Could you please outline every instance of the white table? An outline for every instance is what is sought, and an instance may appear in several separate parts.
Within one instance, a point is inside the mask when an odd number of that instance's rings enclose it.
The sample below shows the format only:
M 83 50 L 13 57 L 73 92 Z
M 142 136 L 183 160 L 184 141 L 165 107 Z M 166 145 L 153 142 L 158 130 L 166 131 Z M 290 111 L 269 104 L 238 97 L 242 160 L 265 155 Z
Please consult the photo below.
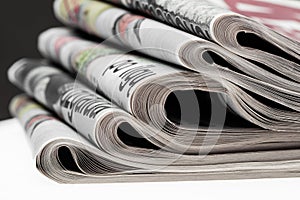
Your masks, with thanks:
M 39 199 L 45 200 L 46 199 L 56 200 L 61 199 L 80 199 L 85 200 L 89 198 L 92 199 L 137 199 L 141 200 L 146 199 L 156 200 L 164 198 L 167 200 L 178 199 L 184 200 L 195 199 L 232 199 L 249 199 L 253 200 L 265 198 L 266 199 L 299 199 L 300 178 L 284 179 L 243 180 L 233 181 L 213 181 L 158 183 L 132 183 L 110 184 L 65 185 L 58 184 L 43 176 L 36 170 L 23 130 L 15 119 L 0 122 L 0 154 L 1 158 L 0 173 L 0 200 L 15 199 L 28 199 L 32 200 Z

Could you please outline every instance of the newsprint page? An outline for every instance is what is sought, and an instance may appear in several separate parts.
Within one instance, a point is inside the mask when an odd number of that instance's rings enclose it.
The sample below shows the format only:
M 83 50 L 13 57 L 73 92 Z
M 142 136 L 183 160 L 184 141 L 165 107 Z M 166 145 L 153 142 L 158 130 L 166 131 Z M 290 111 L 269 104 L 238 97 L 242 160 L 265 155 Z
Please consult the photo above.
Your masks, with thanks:
M 86 188 L 116 186 L 132 187 L 132 193 L 143 192 L 142 186 L 153 187 L 162 191 L 174 185 L 173 194 L 185 188 L 195 197 L 196 187 L 209 188 L 203 195 L 216 193 L 218 183 L 224 183 L 223 188 L 239 188 L 242 192 L 245 182 L 251 188 L 265 192 L 272 190 L 273 194 L 289 188 L 292 195 L 292 188 L 299 184 L 300 172 L 300 1 L 292 0 L 92 0 L 53 0 L 48 8 L 58 25 L 49 27 L 48 21 L 43 28 L 36 32 L 31 48 L 40 55 L 34 56 L 28 52 L 14 58 L 6 69 L 5 77 L 14 88 L 20 90 L 19 94 L 10 97 L 10 102 L 5 107 L 13 119 L 1 122 L 0 130 L 11 134 L 9 140 L 3 141 L 3 171 L 8 178 L 2 182 L 6 185 L 22 183 L 19 173 L 27 177 L 27 182 L 36 181 L 74 189 L 70 197 L 80 191 L 79 186 Z M 28 15 L 18 16 L 18 37 L 10 40 L 18 40 L 21 49 L 23 40 L 28 40 L 26 30 L 35 26 L 35 22 L 25 20 L 30 14 L 28 9 Z M 37 189 L 37 193 L 52 199 L 54 194 Z M 32 162 L 29 168 L 35 175 L 25 171 L 25 162 Z M 18 15 L 18 9 L 24 9 L 14 4 L 14 12 Z M 25 138 L 27 145 L 15 142 Z M 239 198 L 262 198 L 248 195 Z M 28 1 L 28 8 L 36 7 Z M 122 195 L 111 191 L 107 194 Z M 144 193 L 139 196 L 150 197 Z M 32 186 L 28 193 L 37 186 Z M 95 193 L 86 192 L 87 196 Z M 37 21 L 43 19 L 36 16 Z M 146 191 L 150 194 L 155 191 Z

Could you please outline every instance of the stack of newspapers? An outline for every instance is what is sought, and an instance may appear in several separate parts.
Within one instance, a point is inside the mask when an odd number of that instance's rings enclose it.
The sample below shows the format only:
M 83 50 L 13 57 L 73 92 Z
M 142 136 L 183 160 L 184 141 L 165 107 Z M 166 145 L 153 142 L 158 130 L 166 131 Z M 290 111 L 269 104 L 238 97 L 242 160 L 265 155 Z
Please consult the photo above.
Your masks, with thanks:
M 300 177 L 300 44 L 296 39 L 282 35 L 253 18 L 249 18 L 219 6 L 225 2 L 216 4 L 211 0 L 111 0 L 107 2 L 88 0 L 55 0 L 53 6 L 55 17 L 67 27 L 52 28 L 41 33 L 38 39 L 38 49 L 45 59 L 22 59 L 13 64 L 8 71 L 9 80 L 27 93 L 15 97 L 10 104 L 10 112 L 22 123 L 32 149 L 37 169 L 46 176 L 58 182 L 65 183 L 119 182 L 136 181 L 157 181 L 286 177 Z

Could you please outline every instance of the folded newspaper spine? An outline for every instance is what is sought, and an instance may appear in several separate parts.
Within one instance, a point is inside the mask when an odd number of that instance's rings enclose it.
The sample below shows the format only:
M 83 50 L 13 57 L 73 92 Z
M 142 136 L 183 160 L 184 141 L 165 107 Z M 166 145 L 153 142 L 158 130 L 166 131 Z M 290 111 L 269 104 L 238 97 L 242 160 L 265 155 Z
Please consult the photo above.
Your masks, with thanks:
M 9 78 L 11 82 L 15 84 L 59 115 L 63 119 L 81 134 L 99 147 L 104 149 L 110 152 L 115 143 L 120 143 L 119 137 L 133 137 L 137 141 L 129 143 L 136 146 L 143 144 L 153 149 L 166 149 L 173 152 L 193 154 L 200 154 L 228 152 L 250 151 L 283 148 L 291 148 L 299 145 L 299 140 L 300 134 L 296 132 L 270 132 L 265 130 L 250 128 L 236 128 L 232 127 L 224 130 L 210 130 L 206 128 L 197 130 L 189 130 L 188 127 L 179 131 L 174 128 L 173 132 L 153 127 L 158 122 L 145 123 L 119 108 L 112 103 L 76 81 L 61 71 L 48 65 L 48 64 L 42 61 L 28 60 L 24 59 L 15 63 L 9 70 Z M 293 136 L 294 138 L 293 143 L 288 140 Z M 135 155 L 136 152 L 126 151 Z M 120 156 L 117 153 L 116 157 Z M 235 122 L 240 123 L 240 121 Z
M 293 80 L 299 82 L 299 78 L 300 50 L 300 43 L 284 36 L 276 32 L 256 21 L 245 16 L 233 12 L 227 9 L 218 6 L 211 0 L 141 0 L 130 0 L 126 1 L 116 0 L 107 0 L 110 2 L 117 3 L 126 7 L 143 13 L 185 31 L 217 43 L 228 50 L 246 58 L 260 63 L 271 70 L 275 68 L 284 76 L 289 74 L 291 78 L 295 72 Z
M 132 54 L 107 44 L 97 44 L 80 38 L 71 30 L 63 28 L 53 28 L 42 33 L 39 38 L 39 50 L 44 56 L 61 64 L 72 73 L 77 72 L 92 84 L 99 92 L 104 94 L 134 116 L 158 129 L 171 134 L 184 135 L 200 131 L 199 123 L 204 128 L 202 132 L 208 130 L 202 125 L 210 126 L 210 130 L 224 128 L 225 115 L 234 117 L 230 121 L 237 121 L 238 117 L 229 112 L 226 107 L 226 102 L 232 110 L 243 118 L 266 129 L 286 131 L 299 131 L 299 125 L 298 112 L 286 110 L 282 107 L 274 108 L 275 103 L 271 105 L 271 101 L 256 99 L 237 86 L 226 80 L 218 80 L 190 71 L 186 71 Z M 296 107 L 295 96 L 290 99 L 280 91 L 287 91 L 261 82 L 254 83 L 246 81 L 249 91 L 262 91 L 263 97 Z M 237 130 L 228 130 L 222 132 L 231 132 Z M 278 117 L 280 111 L 282 116 Z M 240 83 L 236 80 L 235 84 Z M 187 127 L 185 122 L 189 123 Z M 112 85 L 111 82 L 117 83 Z M 249 132 L 250 129 L 244 131 Z
M 155 21 L 119 8 L 106 3 L 88 0 L 56 0 L 54 4 L 54 11 L 58 19 L 65 24 L 71 26 L 79 28 L 115 43 L 125 45 L 133 49 L 163 60 L 186 67 L 186 68 L 219 76 L 219 70 L 224 71 L 229 71 L 240 72 L 254 78 L 274 84 L 281 81 L 281 86 L 285 85 L 282 81 L 283 77 L 288 77 L 295 82 L 299 83 L 300 72 L 299 69 L 299 60 L 295 59 L 296 63 L 268 53 L 258 52 L 251 52 L 249 56 L 259 56 L 255 65 L 241 58 L 243 52 L 236 55 L 228 51 L 216 44 Z M 259 41 L 249 41 L 252 43 L 265 44 Z M 222 33 L 227 33 L 224 29 L 220 29 Z M 274 47 L 270 47 L 271 50 L 278 50 Z M 185 7 L 191 5 L 187 1 Z M 213 13 L 217 9 L 211 9 Z M 283 52 L 281 56 L 287 56 Z M 206 15 L 212 13 L 202 13 Z
M 220 46 L 186 33 L 147 18 L 133 14 L 129 12 L 105 3 L 86 0 L 77 0 L 73 1 L 65 0 L 56 0 L 54 4 L 54 10 L 58 19 L 68 25 L 77 27 L 97 35 L 103 38 L 116 43 L 122 43 L 134 49 L 158 58 L 184 66 L 188 68 L 213 75 L 218 75 L 226 69 L 227 75 L 223 76 L 228 78 L 234 83 L 239 80 L 234 79 L 231 71 L 257 79 L 281 87 L 287 84 L 287 79 L 294 80 L 289 82 L 290 88 L 285 89 L 299 92 L 299 82 L 300 72 L 299 68 L 300 60 L 289 56 L 276 47 L 266 44 L 262 41 L 246 39 L 246 42 L 261 45 L 261 48 L 268 48 L 271 52 L 265 53 L 257 50 L 249 52 L 250 56 L 258 57 L 253 64 L 238 56 L 243 56 L 243 53 L 234 54 L 230 53 Z M 217 7 L 207 14 L 213 15 L 213 10 L 220 10 Z M 278 54 L 286 59 L 276 56 Z M 222 30 L 223 34 L 228 32 Z M 191 5 L 186 2 L 186 6 Z M 84 13 L 88 13 L 87 17 Z M 82 12 L 79 12 L 79 7 Z
M 122 122 L 125 124 L 124 127 L 130 127 L 130 124 L 136 125 L 135 128 L 138 131 L 145 129 L 147 131 L 141 131 L 141 134 L 148 133 L 154 136 L 146 136 L 144 137 L 153 140 L 153 143 L 158 143 L 155 138 L 157 137 L 156 130 L 137 120 L 127 113 L 111 103 L 101 96 L 95 93 L 80 83 L 75 82 L 71 77 L 59 70 L 50 66 L 46 63 L 42 61 L 22 59 L 14 64 L 9 71 L 9 79 L 15 84 L 25 91 L 30 95 L 35 97 L 39 102 L 55 112 L 69 124 L 81 133 L 92 142 L 105 148 L 105 143 L 109 144 L 112 142 L 110 137 L 117 136 L 115 131 Z
M 170 153 L 161 151 L 156 154 L 157 158 L 151 159 L 152 164 L 141 164 L 148 161 L 149 157 L 144 157 L 144 160 L 139 161 L 135 155 L 129 159 L 120 159 L 96 147 L 87 140 L 31 99 L 25 95 L 19 95 L 13 99 L 10 105 L 10 110 L 13 116 L 17 117 L 26 131 L 26 135 L 31 146 L 37 169 L 46 176 L 60 183 L 86 183 L 144 181 L 163 181 L 186 180 L 221 179 L 253 178 L 272 177 L 291 177 L 300 176 L 299 171 L 300 160 L 298 150 L 293 150 L 231 154 L 209 155 L 205 157 L 199 156 L 187 156 L 177 157 Z M 134 148 L 137 152 L 142 149 Z

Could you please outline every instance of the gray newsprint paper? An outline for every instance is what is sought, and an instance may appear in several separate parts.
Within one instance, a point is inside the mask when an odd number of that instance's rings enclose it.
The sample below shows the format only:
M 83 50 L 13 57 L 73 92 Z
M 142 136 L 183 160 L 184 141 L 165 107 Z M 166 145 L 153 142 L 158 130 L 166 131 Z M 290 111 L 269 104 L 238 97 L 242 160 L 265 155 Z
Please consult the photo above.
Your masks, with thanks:
M 38 50 L 46 60 L 34 59 L 22 59 L 14 63 L 8 71 L 8 79 L 27 94 L 15 97 L 10 103 L 10 113 L 18 119 L 25 130 L 38 170 L 49 178 L 61 183 L 78 183 L 144 181 L 157 181 L 286 177 L 299 176 L 300 158 L 300 78 L 300 64 L 299 43 L 279 34 L 254 20 L 220 7 L 209 0 L 198 1 L 194 0 L 111 0 L 111 4 L 93 0 L 55 0 L 53 4 L 56 17 L 68 27 L 62 28 L 52 28 L 41 33 L 38 39 Z M 135 13 L 140 13 L 156 19 L 151 19 Z
M 266 26 L 252 19 L 229 10 L 224 5 L 220 6 L 220 1 L 206 0 L 116 0 L 108 0 L 108 2 L 112 2 L 143 13 L 146 15 L 153 17 L 160 21 L 205 39 L 216 42 L 221 46 L 241 56 L 272 68 L 290 69 L 296 66 L 299 67 L 300 59 L 300 42 L 290 39 L 280 34 Z M 270 12 L 280 12 L 280 9 L 273 10 L 269 7 Z M 286 27 L 292 29 L 292 25 Z M 257 5 L 256 9 L 262 8 Z M 234 0 L 232 2 L 227 4 L 234 4 Z M 298 82 L 299 79 L 293 79 Z M 293 9 L 291 12 L 296 13 Z M 277 6 L 274 3 L 273 7 Z M 62 0 L 66 2 L 69 0 Z M 295 14 L 294 19 L 297 18 Z
M 266 41 L 258 40 L 256 36 L 252 34 L 244 40 L 243 32 L 239 37 L 248 45 L 253 44 L 259 44 L 269 49 L 262 49 L 243 47 L 241 52 L 230 53 L 223 44 L 218 45 L 201 38 L 142 16 L 136 15 L 107 3 L 88 0 L 56 0 L 54 4 L 54 10 L 58 19 L 69 26 L 76 27 L 119 45 L 128 47 L 155 57 L 204 74 L 224 86 L 229 93 L 228 103 L 239 115 L 264 128 L 283 131 L 287 129 L 298 131 L 298 113 L 300 109 L 299 83 L 300 71 L 299 59 L 297 55 L 299 44 L 284 37 L 254 21 L 210 4 L 205 1 L 186 1 L 184 6 L 173 8 L 177 5 L 184 5 L 175 1 L 168 1 L 168 4 L 163 1 L 157 1 L 162 5 L 174 10 L 168 16 L 176 11 L 187 17 L 195 16 L 195 21 L 202 27 L 229 16 L 239 20 L 246 20 L 242 24 L 253 27 L 260 26 L 257 28 L 269 37 L 276 35 L 276 44 L 269 46 Z M 204 13 L 200 17 L 194 9 L 186 9 L 192 4 Z M 220 28 L 221 32 L 231 35 L 237 35 L 224 28 Z M 282 41 L 290 41 L 284 44 L 291 52 L 280 46 Z M 229 49 L 240 49 L 240 47 L 234 47 L 230 46 Z M 213 33 L 208 32 L 211 38 Z M 228 18 L 231 22 L 236 20 Z M 251 38 L 256 38 L 252 43 Z M 142 1 L 146 5 L 148 1 Z M 256 56 L 255 60 L 250 56 Z M 210 29 L 215 26 L 209 25 Z M 247 58 L 243 60 L 240 56 Z M 249 111 L 244 111 L 250 107 Z
M 149 152 L 151 148 L 139 148 L 117 143 L 110 144 L 109 152 L 102 148 L 96 147 L 93 143 L 62 122 L 54 115 L 34 101 L 25 95 L 19 95 L 12 100 L 10 107 L 11 113 L 20 120 L 20 122 L 26 131 L 27 138 L 32 148 L 37 169 L 46 176 L 60 183 L 92 183 L 115 182 L 146 181 L 206 180 L 211 179 L 267 178 L 272 177 L 292 177 L 299 176 L 300 159 L 298 150 L 251 152 L 245 153 L 225 154 L 202 156 L 184 155 L 180 156 L 163 150 L 152 150 L 151 155 Z M 141 158 L 140 154 L 144 154 Z
M 222 34 L 230 35 L 232 37 L 227 40 L 234 40 L 234 34 L 245 47 L 237 44 L 239 42 L 233 42 L 228 48 L 222 44 L 221 46 L 204 39 L 211 36 L 205 30 L 207 37 L 200 38 L 201 34 L 192 35 L 185 32 L 146 17 L 134 14 L 109 4 L 98 1 L 84 0 L 56 0 L 54 3 L 54 9 L 57 19 L 69 26 L 76 27 L 105 39 L 120 45 L 129 47 L 154 57 L 180 65 L 193 70 L 214 74 L 214 67 L 234 69 L 235 72 L 241 72 L 251 76 L 255 72 L 259 80 L 262 73 L 272 74 L 272 79 L 267 75 L 263 77 L 265 81 L 270 81 L 282 78 L 277 74 L 272 73 L 273 70 L 280 74 L 283 74 L 298 83 L 300 73 L 297 69 L 299 68 L 299 44 L 289 40 L 282 36 L 283 40 L 275 39 L 279 42 L 286 40 L 291 42 L 282 43 L 292 51 L 286 52 L 277 48 L 278 44 L 272 45 L 268 45 L 268 41 L 258 40 L 254 34 L 250 35 L 246 30 L 238 35 L 226 29 L 231 27 L 226 24 L 225 28 L 216 28 Z M 194 15 L 196 19 L 190 19 L 193 26 L 197 27 L 192 29 L 203 30 L 208 29 L 210 23 L 218 13 L 224 13 L 223 17 L 235 14 L 223 9 L 219 9 L 213 5 L 201 7 L 201 5 L 207 1 L 180 1 L 173 1 L 179 6 L 178 10 L 190 17 Z M 269 31 L 280 36 L 280 35 L 263 26 L 258 28 L 267 36 Z M 173 10 L 169 13 L 165 13 L 171 21 L 172 20 Z M 254 64 L 243 59 L 239 56 L 254 60 Z M 185 19 L 185 17 L 176 16 L 176 22 Z M 167 1 L 168 8 L 173 5 L 172 1 Z M 191 9 L 186 7 L 200 7 L 199 9 Z M 198 17 L 198 10 L 204 13 Z M 251 47 L 256 44 L 261 45 L 261 47 Z M 233 50 L 237 55 L 229 53 Z M 146 6 L 148 1 L 142 1 Z M 232 27 L 240 27 L 233 24 Z M 249 27 L 253 27 L 250 23 Z M 251 23 L 256 23 L 250 20 Z
M 222 125 L 222 119 L 213 119 L 214 115 L 220 117 L 219 113 L 220 111 L 227 112 L 221 105 L 216 91 L 211 95 L 203 93 L 210 91 L 198 87 L 201 96 L 197 99 L 197 94 L 188 86 L 183 89 L 192 93 L 176 94 L 182 102 L 181 110 L 175 110 L 174 98 L 167 89 L 168 85 L 159 83 L 166 88 L 159 87 L 162 91 L 167 90 L 165 95 L 171 97 L 171 101 L 167 102 L 163 101 L 159 97 L 157 100 L 160 106 L 153 105 L 155 109 L 149 109 L 142 107 L 134 112 L 131 109 L 126 112 L 112 102 L 97 94 L 92 90 L 58 69 L 51 66 L 43 61 L 37 60 L 22 59 L 14 64 L 9 71 L 9 79 L 28 94 L 34 97 L 41 103 L 51 109 L 67 123 L 99 147 L 103 147 L 103 142 L 108 143 L 112 142 L 106 134 L 115 133 L 119 132 L 114 130 L 123 130 L 132 131 L 131 136 L 137 136 L 141 135 L 147 139 L 147 141 L 159 148 L 180 153 L 201 154 L 253 150 L 260 150 L 282 148 L 288 148 L 297 146 L 300 140 L 298 132 L 278 132 L 261 129 L 248 123 L 243 119 L 238 117 L 228 110 L 227 117 L 233 122 L 225 124 L 224 128 L 218 125 Z M 149 101 L 147 106 L 152 103 L 147 97 L 154 94 L 150 93 L 143 99 L 142 93 L 138 95 L 140 101 L 145 102 Z M 210 108 L 215 106 L 218 112 L 210 114 Z M 130 99 L 122 96 L 125 106 Z M 294 137 L 294 141 L 289 143 L 289 137 Z M 149 119 L 142 118 L 149 115 L 153 116 Z M 105 70 L 110 68 L 113 65 L 108 65 Z M 176 74 L 171 74 L 172 79 Z M 181 77 L 177 76 L 177 82 Z M 175 123 L 181 121 L 182 119 L 183 123 Z M 119 86 L 118 81 L 114 82 Z M 216 101 L 212 105 L 211 101 Z M 140 85 L 145 84 L 141 81 Z M 201 113 L 200 117 L 197 112 Z M 181 81 L 185 81 L 184 77 Z
M 181 69 L 172 64 L 166 64 L 124 51 L 106 43 L 99 44 L 81 38 L 74 32 L 69 29 L 63 28 L 53 28 L 42 33 L 39 38 L 39 51 L 46 57 L 62 65 L 72 73 L 77 73 L 91 84 L 101 93 L 108 97 L 120 107 L 139 119 L 147 123 L 151 123 L 157 128 L 175 133 L 177 131 L 184 135 L 188 132 L 195 132 L 198 127 L 199 121 L 213 121 L 206 118 L 196 118 L 186 117 L 190 128 L 184 127 L 184 119 L 181 118 L 181 127 L 176 122 L 180 121 L 178 117 L 191 116 L 191 115 L 198 116 L 196 113 L 203 111 L 206 106 L 214 102 L 213 107 L 219 110 L 219 113 L 227 111 L 226 105 L 241 117 L 261 127 L 277 131 L 299 131 L 298 112 L 296 111 L 292 112 L 289 110 L 274 108 L 274 104 L 270 104 L 271 101 L 278 102 L 288 107 L 297 109 L 297 104 L 295 101 L 295 92 L 291 90 L 285 90 L 284 86 L 292 87 L 286 84 L 281 87 L 250 79 L 234 74 L 224 72 L 224 79 L 204 76 L 198 73 Z M 173 95 L 181 99 L 180 104 L 181 110 L 177 110 L 173 109 L 165 115 L 165 108 L 169 106 Z M 267 100 L 261 99 L 257 99 L 247 93 L 243 89 L 262 95 Z M 223 124 L 219 121 L 212 122 L 216 124 Z M 278 113 L 281 113 L 282 117 L 278 118 Z M 208 118 L 215 118 L 211 116 L 207 113 Z M 227 112 L 228 118 L 232 112 Z M 173 102 L 172 107 L 177 107 Z M 208 101 L 204 99 L 209 96 Z M 194 124 L 194 129 L 190 126 Z
M 292 80 L 295 84 L 299 84 L 300 51 L 300 47 L 299 43 L 283 36 L 263 25 L 255 21 L 214 5 L 205 0 L 204 1 L 190 0 L 179 1 L 175 0 L 167 1 L 163 0 L 159 1 L 129 1 L 128 5 L 143 5 L 138 7 L 144 9 L 155 7 L 157 5 L 164 10 L 161 15 L 176 22 L 183 21 L 187 24 L 192 23 L 191 27 L 199 27 L 194 29 L 203 31 L 193 35 L 179 30 L 182 26 L 176 25 L 177 29 L 158 22 L 143 16 L 137 15 L 109 4 L 98 1 L 84 0 L 56 0 L 54 4 L 54 12 L 59 20 L 67 25 L 79 28 L 115 43 L 121 44 L 150 55 L 157 58 L 164 60 L 198 71 L 209 73 L 216 66 L 230 68 L 237 72 L 251 76 L 255 73 L 255 79 L 265 73 L 272 74 L 276 81 L 285 77 Z M 274 82 L 268 76 L 264 76 L 264 81 Z M 249 63 L 239 57 L 242 57 L 251 60 L 254 64 Z M 231 51 L 237 55 L 228 52 Z

